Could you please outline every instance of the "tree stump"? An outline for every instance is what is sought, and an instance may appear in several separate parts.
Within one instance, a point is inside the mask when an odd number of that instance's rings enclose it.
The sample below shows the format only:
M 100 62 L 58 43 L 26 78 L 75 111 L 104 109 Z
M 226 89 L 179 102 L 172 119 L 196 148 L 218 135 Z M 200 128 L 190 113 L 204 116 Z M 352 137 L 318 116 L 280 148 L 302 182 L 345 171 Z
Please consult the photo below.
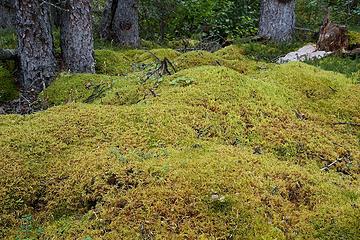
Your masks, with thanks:
M 349 39 L 347 34 L 347 30 L 346 26 L 336 24 L 331 22 L 329 18 L 329 13 L 324 19 L 324 20 L 323 24 L 320 30 L 320 34 L 319 39 L 317 43 L 317 49 L 321 51 L 332 52 L 344 51 L 348 48 L 349 44 Z

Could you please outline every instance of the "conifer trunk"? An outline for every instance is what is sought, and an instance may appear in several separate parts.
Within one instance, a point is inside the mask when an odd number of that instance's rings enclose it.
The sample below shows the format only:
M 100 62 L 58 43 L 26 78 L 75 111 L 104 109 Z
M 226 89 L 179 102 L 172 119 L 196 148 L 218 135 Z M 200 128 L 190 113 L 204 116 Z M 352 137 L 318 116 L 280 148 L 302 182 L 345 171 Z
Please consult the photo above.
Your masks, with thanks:
M 93 40 L 92 29 L 90 0 L 67 0 L 62 14 L 61 23 L 61 46 L 63 62 L 65 70 L 68 70 L 72 72 L 78 72 L 85 73 L 83 72 L 94 73 L 95 71 L 95 63 L 93 55 Z
M 262 0 L 261 3 L 260 24 L 259 27 L 259 36 L 267 38 L 277 42 L 285 42 L 291 40 L 295 27 L 295 0 Z
M 21 70 L 20 75 L 20 79 L 21 87 L 25 95 L 35 95 L 42 90 L 51 82 L 55 75 L 56 71 L 56 61 L 54 53 L 54 49 L 53 40 L 49 16 L 49 6 L 46 4 L 41 4 L 39 0 L 16 0 L 15 3 L 17 24 L 18 46 L 18 54 L 20 61 L 20 66 Z
M 136 47 L 140 44 L 138 16 L 138 0 L 108 0 L 104 11 L 101 30 L 101 37 L 110 40 L 112 40 L 119 44 L 127 46 Z

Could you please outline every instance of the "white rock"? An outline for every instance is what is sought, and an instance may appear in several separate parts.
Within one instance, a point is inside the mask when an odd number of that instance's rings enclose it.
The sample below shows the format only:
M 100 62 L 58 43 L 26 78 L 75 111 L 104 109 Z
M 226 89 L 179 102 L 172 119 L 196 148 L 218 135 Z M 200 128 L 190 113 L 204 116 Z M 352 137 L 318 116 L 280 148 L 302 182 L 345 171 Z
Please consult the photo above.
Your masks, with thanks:
M 281 63 L 280 64 L 289 62 L 298 61 L 302 61 L 318 59 L 325 57 L 333 53 L 332 52 L 318 51 L 317 52 L 316 45 L 314 44 L 309 44 L 305 46 L 294 52 L 289 53 L 285 56 L 278 59 L 277 63 Z

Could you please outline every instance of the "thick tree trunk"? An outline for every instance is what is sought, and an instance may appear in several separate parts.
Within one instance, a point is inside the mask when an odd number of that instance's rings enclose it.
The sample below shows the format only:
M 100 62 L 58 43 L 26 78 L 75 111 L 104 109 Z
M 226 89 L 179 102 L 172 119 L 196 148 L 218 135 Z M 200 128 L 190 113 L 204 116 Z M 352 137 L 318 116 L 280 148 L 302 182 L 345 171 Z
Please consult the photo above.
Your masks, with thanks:
M 259 31 L 259 36 L 267 38 L 277 42 L 283 42 L 291 40 L 295 27 L 295 0 L 261 0 L 261 11 Z
M 84 72 L 95 73 L 95 63 L 93 55 L 93 44 L 92 25 L 90 0 L 67 0 L 65 10 L 62 15 L 61 24 L 61 47 L 65 70 L 68 70 L 72 72 Z
M 54 78 L 56 70 L 56 60 L 54 54 L 53 40 L 50 23 L 49 14 L 49 6 L 46 4 L 42 4 L 37 0 L 16 0 L 15 3 L 17 23 L 18 47 L 18 55 L 20 59 L 20 66 L 21 70 L 20 77 L 20 82 L 22 90 L 27 94 L 35 95 L 46 87 L 51 81 Z
M 108 0 L 105 8 L 103 17 L 102 26 L 101 37 L 106 39 L 113 40 L 118 43 L 122 45 L 128 46 L 135 47 L 139 46 L 140 42 L 139 32 L 138 13 L 138 8 L 137 4 L 138 0 Z
M 6 28 L 14 26 L 15 20 L 15 16 L 14 1 L 12 0 L 1 0 L 0 3 L 0 28 Z

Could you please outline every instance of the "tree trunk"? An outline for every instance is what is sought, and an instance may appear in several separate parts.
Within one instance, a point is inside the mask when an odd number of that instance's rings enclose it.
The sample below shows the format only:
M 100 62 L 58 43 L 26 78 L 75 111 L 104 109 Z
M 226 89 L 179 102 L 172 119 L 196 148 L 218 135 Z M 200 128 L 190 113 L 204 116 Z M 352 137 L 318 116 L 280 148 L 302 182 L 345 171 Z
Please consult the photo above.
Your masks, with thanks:
M 61 44 L 62 54 L 65 70 L 68 70 L 72 72 L 82 72 L 95 73 L 95 63 L 93 55 L 93 44 L 92 25 L 90 0 L 67 0 L 66 2 L 65 9 L 62 14 L 61 25 Z
M 49 6 L 46 4 L 42 4 L 37 0 L 16 0 L 15 3 L 17 23 L 18 47 L 18 53 L 20 60 L 20 67 L 21 71 L 20 76 L 20 81 L 21 87 L 25 95 L 35 95 L 42 90 L 51 82 L 55 75 L 56 69 L 56 60 L 54 54 L 54 48 L 49 16 Z
M 260 24 L 259 29 L 259 36 L 267 38 L 277 42 L 283 42 L 291 40 L 295 27 L 295 0 L 262 0 L 261 3 Z
M 15 13 L 14 4 L 13 0 L 1 0 L 0 5 L 0 28 L 7 28 L 13 26 L 14 26 L 15 20 Z
M 138 8 L 137 4 L 138 0 L 108 0 L 105 8 L 102 23 L 101 37 L 106 39 L 113 40 L 118 43 L 122 45 L 128 46 L 135 47 L 139 46 L 140 42 L 139 32 L 138 13 Z

